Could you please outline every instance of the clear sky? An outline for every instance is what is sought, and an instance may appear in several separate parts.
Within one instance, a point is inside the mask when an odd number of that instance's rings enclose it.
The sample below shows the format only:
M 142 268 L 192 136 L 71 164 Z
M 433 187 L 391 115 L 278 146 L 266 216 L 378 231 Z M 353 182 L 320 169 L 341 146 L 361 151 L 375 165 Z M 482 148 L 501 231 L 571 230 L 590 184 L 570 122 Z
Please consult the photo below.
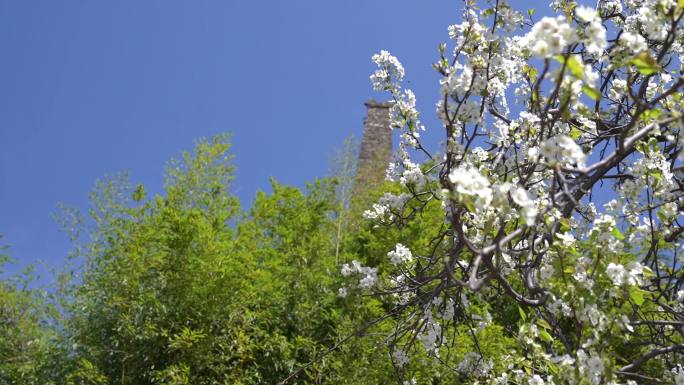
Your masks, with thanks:
M 30 1 L 0 0 L 0 234 L 4 235 L 2 243 L 11 245 L 10 254 L 23 264 L 40 261 L 50 266 L 60 266 L 69 248 L 68 240 L 51 217 L 60 202 L 87 209 L 89 191 L 97 178 L 120 171 L 129 170 L 133 183 L 144 183 L 152 193 L 160 191 L 165 162 L 192 146 L 194 139 L 231 131 L 237 171 L 234 191 L 246 207 L 257 190 L 268 190 L 271 176 L 285 183 L 303 186 L 305 181 L 328 174 L 329 158 L 347 135 L 361 136 L 365 99 L 387 97 L 371 91 L 368 77 L 374 69 L 369 57 L 383 48 L 398 56 L 407 69 L 408 86 L 416 90 L 426 123 L 434 122 L 434 105 L 438 96 L 437 76 L 430 66 L 439 43 L 447 39 L 446 26 L 459 21 L 461 0 L 292 0 L 288 1 L 174 0 L 36 0 Z

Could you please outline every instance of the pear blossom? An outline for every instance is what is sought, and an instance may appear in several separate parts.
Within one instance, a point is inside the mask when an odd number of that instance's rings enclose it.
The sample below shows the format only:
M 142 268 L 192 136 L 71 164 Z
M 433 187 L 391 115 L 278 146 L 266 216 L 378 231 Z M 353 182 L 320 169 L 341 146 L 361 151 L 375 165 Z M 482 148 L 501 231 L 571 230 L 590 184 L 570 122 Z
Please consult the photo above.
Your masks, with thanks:
M 410 250 L 405 246 L 397 242 L 395 249 L 391 251 L 387 254 L 393 264 L 399 264 L 412 261 L 412 254 Z
M 531 31 L 520 40 L 520 45 L 524 47 L 529 47 L 532 55 L 544 58 L 548 58 L 562 53 L 563 49 L 567 46 L 577 41 L 578 37 L 574 29 L 569 24 L 564 16 L 559 16 L 555 18 L 549 17 L 543 18 L 533 26 Z
M 469 198 L 473 197 L 475 208 L 482 209 L 488 207 L 492 200 L 492 191 L 489 180 L 472 167 L 466 167 L 460 166 L 451 171 L 449 175 L 449 179 L 454 185 L 454 191 L 459 196 Z
M 403 78 L 405 74 L 405 70 L 397 58 L 391 55 L 388 51 L 383 50 L 379 53 L 372 56 L 372 61 L 379 67 L 371 77 L 370 77 L 374 90 L 378 90 L 393 89 L 396 82 L 400 82 Z
M 525 218 L 528 225 L 533 225 L 537 216 L 538 212 L 536 208 L 535 203 L 532 197 L 523 187 L 518 187 L 510 191 L 511 197 L 516 204 L 522 207 Z
M 647 50 L 647 45 L 645 40 L 640 34 L 627 31 L 621 34 L 620 39 L 620 43 L 626 47 L 627 49 L 633 53 L 638 53 Z
M 639 262 L 631 262 L 626 266 L 619 264 L 609 263 L 606 269 L 606 273 L 616 286 L 633 285 L 641 285 L 641 277 L 643 274 L 644 268 Z
M 540 154 L 544 157 L 546 161 L 552 165 L 559 164 L 563 166 L 570 166 L 572 165 L 583 166 L 585 162 L 586 156 L 579 145 L 572 139 L 564 135 L 558 135 L 547 140 L 540 146 Z

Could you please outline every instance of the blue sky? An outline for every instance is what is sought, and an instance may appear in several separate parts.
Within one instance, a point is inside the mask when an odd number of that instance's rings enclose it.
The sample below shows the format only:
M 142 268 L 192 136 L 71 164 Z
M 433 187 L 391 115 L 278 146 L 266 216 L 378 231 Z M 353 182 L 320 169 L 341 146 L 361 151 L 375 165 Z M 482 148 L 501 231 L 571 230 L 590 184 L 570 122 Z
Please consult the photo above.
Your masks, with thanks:
M 1 0 L 0 7 L 0 139 L 0 231 L 2 243 L 11 245 L 10 254 L 22 264 L 39 262 L 49 266 L 60 266 L 71 245 L 51 217 L 60 202 L 87 209 L 89 191 L 97 178 L 126 169 L 134 182 L 143 182 L 151 192 L 160 192 L 165 162 L 191 146 L 196 138 L 231 130 L 237 171 L 234 191 L 247 206 L 258 189 L 268 190 L 271 175 L 284 183 L 303 186 L 305 181 L 328 174 L 329 158 L 347 135 L 361 135 L 365 99 L 385 97 L 372 92 L 367 78 L 373 69 L 370 56 L 384 47 L 401 58 L 427 112 L 432 112 L 437 90 L 436 76 L 430 68 L 438 43 L 446 39 L 446 26 L 458 20 L 461 2 L 452 0 L 276 1 L 91 1 L 29 1 Z
M 407 70 L 407 86 L 416 91 L 426 124 L 434 127 L 434 104 L 437 99 L 438 79 L 430 65 L 437 56 L 436 47 L 447 38 L 446 27 L 460 20 L 461 0 L 232 1 L 203 0 L 33 1 L 0 0 L 0 145 L 0 234 L 4 235 L 2 243 L 11 245 L 10 254 L 20 262 L 59 267 L 71 245 L 51 217 L 60 202 L 87 209 L 87 196 L 97 177 L 128 170 L 134 183 L 144 183 L 153 194 L 160 191 L 166 161 L 191 147 L 195 139 L 227 131 L 233 132 L 233 149 L 237 171 L 234 191 L 246 207 L 257 190 L 269 190 L 269 177 L 302 187 L 306 181 L 329 174 L 329 158 L 351 133 L 360 138 L 366 99 L 387 97 L 371 91 L 368 77 L 374 69 L 369 57 L 381 49 L 388 49 L 401 59 Z

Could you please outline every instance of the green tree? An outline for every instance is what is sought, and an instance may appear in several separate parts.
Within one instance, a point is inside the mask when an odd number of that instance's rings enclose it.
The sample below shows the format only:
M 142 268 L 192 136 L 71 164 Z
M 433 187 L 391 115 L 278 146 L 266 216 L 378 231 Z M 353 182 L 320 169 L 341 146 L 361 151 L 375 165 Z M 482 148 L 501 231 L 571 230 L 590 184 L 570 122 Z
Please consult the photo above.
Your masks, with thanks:
M 50 367 L 49 362 L 53 359 L 53 355 L 55 334 L 52 322 L 56 316 L 54 309 L 49 303 L 47 293 L 40 289 L 32 288 L 34 277 L 30 266 L 22 274 L 14 275 L 0 281 L 0 384 L 50 384 Z M 0 274 L 3 274 L 2 267 L 10 262 L 10 258 L 0 249 Z

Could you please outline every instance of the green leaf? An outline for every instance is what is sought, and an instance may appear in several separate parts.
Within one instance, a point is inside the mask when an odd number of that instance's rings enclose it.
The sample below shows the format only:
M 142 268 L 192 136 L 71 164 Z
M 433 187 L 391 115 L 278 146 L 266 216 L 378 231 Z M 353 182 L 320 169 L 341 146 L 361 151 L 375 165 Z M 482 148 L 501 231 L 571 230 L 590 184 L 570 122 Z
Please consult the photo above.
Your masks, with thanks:
M 625 237 L 620 231 L 617 227 L 614 227 L 611 232 L 618 240 L 624 240 L 625 238 Z
M 492 8 L 488 8 L 482 11 L 482 16 L 484 17 L 488 17 L 494 14 L 495 12 L 496 11 Z
M 551 335 L 545 330 L 541 330 L 540 332 L 539 330 L 539 335 L 541 338 L 543 340 L 549 343 L 553 343 L 553 339 Z
M 631 287 L 629 291 L 629 294 L 630 298 L 637 306 L 641 306 L 644 302 L 644 292 L 640 289 L 637 287 Z
M 537 325 L 545 329 L 549 330 L 553 329 L 552 328 L 548 322 L 546 320 L 542 319 L 537 319 L 536 324 L 537 322 Z
M 528 9 L 527 12 L 530 18 L 535 14 L 536 10 L 537 9 L 532 8 L 530 9 Z M 683 1 L 684 1 L 684 0 L 680 0 L 680 2 Z
M 580 60 L 576 55 L 571 55 L 566 62 L 566 64 L 568 68 L 573 75 L 579 79 L 583 78 L 583 76 L 584 68 Z
M 577 55 L 571 55 L 566 59 L 563 55 L 559 55 L 554 58 L 563 65 L 564 63 L 573 76 L 579 79 L 582 79 L 584 70 L 582 63 L 578 58 Z
M 523 309 L 522 308 L 518 306 L 518 310 L 521 318 L 524 322 L 525 321 L 527 320 L 527 316 Z
M 465 207 L 466 205 L 467 210 L 471 212 L 476 212 L 475 207 L 472 201 L 468 200 L 467 199 L 464 203 Z
M 585 85 L 582 86 L 582 91 L 588 96 L 594 100 L 598 100 L 602 97 L 601 96 L 600 92 L 596 89 L 592 87 L 585 84 Z
M 135 202 L 139 202 L 145 199 L 146 195 L 146 192 L 143 184 L 139 184 L 133 193 L 132 197 Z
M 536 80 L 538 75 L 538 72 L 536 68 L 528 65 L 523 66 L 523 72 L 530 80 L 533 84 Z
M 570 132 L 570 135 L 573 140 L 576 140 L 581 136 L 582 132 L 578 129 L 575 127 L 573 127 Z
M 659 72 L 661 69 L 656 60 L 649 56 L 647 52 L 642 52 L 630 60 L 630 64 L 636 67 L 638 72 L 643 75 L 651 75 Z
M 657 119 L 661 116 L 662 112 L 662 110 L 658 109 L 647 109 L 640 115 L 642 119 L 647 120 L 652 120 Z
M 566 232 L 571 230 L 570 222 L 568 218 L 563 217 L 563 218 L 560 219 L 560 228 L 561 232 Z

